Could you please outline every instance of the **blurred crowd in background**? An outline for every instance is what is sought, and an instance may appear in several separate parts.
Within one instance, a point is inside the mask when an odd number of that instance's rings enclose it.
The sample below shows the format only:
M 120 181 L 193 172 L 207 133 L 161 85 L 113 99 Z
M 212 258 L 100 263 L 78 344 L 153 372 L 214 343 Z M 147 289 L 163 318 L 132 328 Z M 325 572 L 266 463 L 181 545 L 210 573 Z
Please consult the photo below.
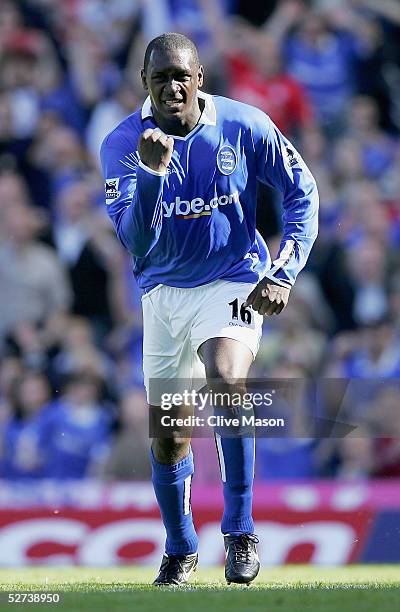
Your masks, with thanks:
M 130 258 L 117 241 L 106 214 L 98 151 L 103 137 L 121 120 L 140 106 L 145 96 L 139 79 L 146 42 L 164 31 L 182 31 L 197 43 L 206 74 L 205 90 L 253 104 L 265 111 L 297 146 L 317 179 L 321 198 L 320 234 L 306 270 L 301 274 L 285 311 L 278 317 L 266 318 L 259 355 L 251 373 L 255 377 L 363 381 L 344 392 L 336 386 L 343 421 L 353 423 L 364 417 L 354 435 L 318 438 L 304 415 L 303 435 L 258 439 L 257 479 L 332 477 L 355 478 L 400 476 L 400 156 L 400 3 L 396 0 L 275 0 L 254 2 L 231 0 L 2 0 L 0 7 L 0 478 L 14 479 L 101 477 L 110 480 L 147 480 L 150 475 L 147 407 L 143 387 L 141 297 L 132 275 Z M 279 243 L 281 224 L 279 196 L 260 185 L 258 200 L 258 226 L 274 253 Z M 194 440 L 198 482 L 218 481 L 217 457 L 209 451 L 213 440 Z M 328 421 L 338 416 L 332 392 L 318 403 L 319 416 Z M 305 392 L 302 405 L 291 418 L 301 421 L 310 400 Z

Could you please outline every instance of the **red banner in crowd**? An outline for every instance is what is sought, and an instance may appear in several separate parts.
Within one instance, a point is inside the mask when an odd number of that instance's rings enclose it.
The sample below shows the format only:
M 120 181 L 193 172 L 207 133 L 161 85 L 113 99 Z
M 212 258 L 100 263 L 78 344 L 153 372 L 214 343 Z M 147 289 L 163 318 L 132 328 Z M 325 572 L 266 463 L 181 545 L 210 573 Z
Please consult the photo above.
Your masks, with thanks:
M 73 564 L 110 566 L 120 564 L 158 565 L 163 551 L 165 535 L 150 484 L 126 484 L 104 485 L 88 482 L 66 484 L 46 483 L 34 486 L 20 485 L 7 493 L 4 482 L 0 487 L 0 566 L 20 566 L 30 564 Z M 387 500 L 386 508 L 400 512 L 400 483 L 389 485 L 391 496 L 387 484 L 323 484 L 298 483 L 270 486 L 258 485 L 255 490 L 254 513 L 257 533 L 260 538 L 259 553 L 264 566 L 288 563 L 344 564 L 363 560 L 363 553 L 373 532 L 382 497 Z M 203 565 L 222 564 L 224 555 L 219 523 L 222 509 L 222 499 L 220 488 L 199 487 L 194 489 L 192 498 L 194 515 L 200 543 L 200 553 Z M 86 493 L 77 500 L 76 490 Z

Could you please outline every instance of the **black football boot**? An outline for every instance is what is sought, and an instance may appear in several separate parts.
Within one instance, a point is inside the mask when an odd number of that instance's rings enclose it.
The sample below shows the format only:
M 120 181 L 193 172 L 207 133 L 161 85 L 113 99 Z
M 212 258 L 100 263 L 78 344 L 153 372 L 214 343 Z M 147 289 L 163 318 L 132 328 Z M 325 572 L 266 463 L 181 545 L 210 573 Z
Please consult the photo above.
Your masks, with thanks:
M 153 583 L 156 586 L 167 586 L 169 585 L 178 586 L 186 584 L 192 572 L 196 569 L 198 561 L 198 553 L 186 555 L 170 555 L 164 554 L 160 568 L 159 574 Z
M 224 543 L 226 555 L 225 570 L 225 577 L 228 584 L 233 583 L 249 584 L 257 575 L 260 568 L 260 564 L 256 545 L 259 541 L 257 537 L 253 534 L 242 534 L 238 536 L 234 535 L 224 535 Z

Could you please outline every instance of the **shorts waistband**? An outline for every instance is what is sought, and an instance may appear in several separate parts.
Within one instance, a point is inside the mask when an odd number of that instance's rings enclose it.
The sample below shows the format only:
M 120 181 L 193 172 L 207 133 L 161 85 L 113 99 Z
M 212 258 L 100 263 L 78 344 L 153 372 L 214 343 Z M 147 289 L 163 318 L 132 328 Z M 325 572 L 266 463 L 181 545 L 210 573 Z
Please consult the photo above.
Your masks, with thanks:
M 151 289 L 147 292 L 144 293 L 141 298 L 142 300 L 142 301 L 149 296 L 159 289 L 165 285 L 159 284 Z
M 227 279 L 217 279 L 208 283 L 194 287 L 177 287 L 169 285 L 160 284 L 154 287 L 147 292 L 142 295 L 142 300 L 148 296 L 149 296 L 161 288 L 165 288 L 167 290 L 179 293 L 184 292 L 190 292 L 196 293 L 219 283 L 242 284 L 249 285 L 254 287 L 256 283 L 251 283 L 244 281 L 231 281 Z

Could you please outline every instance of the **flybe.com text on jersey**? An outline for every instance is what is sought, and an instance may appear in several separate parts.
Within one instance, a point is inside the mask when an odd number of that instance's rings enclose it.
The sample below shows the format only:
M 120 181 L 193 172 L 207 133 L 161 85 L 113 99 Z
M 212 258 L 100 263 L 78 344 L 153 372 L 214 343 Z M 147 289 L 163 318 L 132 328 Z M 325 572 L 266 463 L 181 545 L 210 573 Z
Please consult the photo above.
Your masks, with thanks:
M 197 197 L 191 200 L 184 200 L 177 196 L 174 201 L 168 204 L 168 203 L 164 201 L 162 202 L 163 210 L 163 216 L 168 218 L 172 216 L 174 212 L 177 217 L 186 218 L 195 218 L 199 216 L 208 216 L 212 214 L 212 209 L 234 203 L 239 203 L 239 196 L 238 191 L 236 191 L 229 195 L 220 195 L 222 196 L 212 198 L 208 204 L 201 197 Z

